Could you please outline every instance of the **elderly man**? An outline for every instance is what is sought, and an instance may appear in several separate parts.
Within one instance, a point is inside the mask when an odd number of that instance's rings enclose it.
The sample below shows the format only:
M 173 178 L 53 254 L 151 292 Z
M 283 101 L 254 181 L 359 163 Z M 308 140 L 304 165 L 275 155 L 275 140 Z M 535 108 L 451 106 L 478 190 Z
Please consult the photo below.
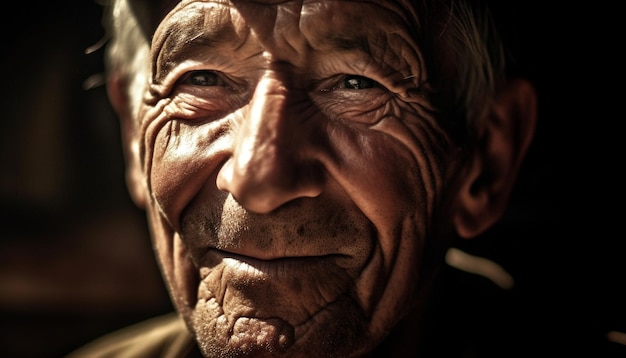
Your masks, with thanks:
M 107 55 L 107 84 L 111 101 L 122 122 L 130 192 L 135 202 L 146 209 L 158 261 L 178 314 L 117 333 L 74 353 L 78 356 L 120 356 L 307 357 L 414 356 L 420 354 L 428 320 L 424 319 L 435 296 L 437 280 L 452 238 L 474 238 L 494 224 L 503 213 L 536 125 L 536 95 L 528 81 L 507 77 L 503 52 L 487 8 L 475 1 L 221 0 L 166 1 L 118 0 L 106 9 L 110 36 Z

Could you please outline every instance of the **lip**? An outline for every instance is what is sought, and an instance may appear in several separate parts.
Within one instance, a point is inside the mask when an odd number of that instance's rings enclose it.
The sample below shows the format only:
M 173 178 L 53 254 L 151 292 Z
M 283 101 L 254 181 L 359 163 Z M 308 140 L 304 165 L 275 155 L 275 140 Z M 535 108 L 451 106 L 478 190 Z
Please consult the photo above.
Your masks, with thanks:
M 330 254 L 310 256 L 290 256 L 262 258 L 216 249 L 209 249 L 206 255 L 207 261 L 214 265 L 221 263 L 226 267 L 236 272 L 243 272 L 250 277 L 268 278 L 275 275 L 292 275 L 300 273 L 305 274 L 333 265 L 341 267 L 340 261 L 350 258 L 346 255 L 340 254 Z
M 276 258 L 271 260 L 263 260 L 248 256 L 211 248 L 205 255 L 205 265 L 199 268 L 201 287 L 198 298 L 205 300 L 215 297 L 226 306 L 243 299 L 248 303 L 254 302 L 256 316 L 270 317 L 277 314 L 277 310 L 284 313 L 288 312 L 293 322 L 305 322 L 310 312 L 316 311 L 346 295 L 354 285 L 354 276 L 340 263 L 342 255 L 332 255 Z

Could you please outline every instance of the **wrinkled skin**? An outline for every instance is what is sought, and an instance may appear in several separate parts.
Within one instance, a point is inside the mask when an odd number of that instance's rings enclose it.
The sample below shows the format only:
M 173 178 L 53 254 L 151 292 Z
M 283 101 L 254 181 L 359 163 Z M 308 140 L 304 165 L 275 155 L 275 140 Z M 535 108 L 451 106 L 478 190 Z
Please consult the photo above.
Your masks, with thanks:
M 436 120 L 436 112 L 427 99 L 428 78 L 419 46 L 413 41 L 411 12 L 394 2 L 306 1 L 265 4 L 246 2 L 184 1 L 166 15 L 152 39 L 152 82 L 141 110 L 139 137 L 143 150 L 145 183 L 149 194 L 147 209 L 160 262 L 175 303 L 207 356 L 302 357 L 361 356 L 380 343 L 400 319 L 419 307 L 424 281 L 425 244 L 434 238 L 434 220 L 451 165 L 455 160 L 450 141 Z

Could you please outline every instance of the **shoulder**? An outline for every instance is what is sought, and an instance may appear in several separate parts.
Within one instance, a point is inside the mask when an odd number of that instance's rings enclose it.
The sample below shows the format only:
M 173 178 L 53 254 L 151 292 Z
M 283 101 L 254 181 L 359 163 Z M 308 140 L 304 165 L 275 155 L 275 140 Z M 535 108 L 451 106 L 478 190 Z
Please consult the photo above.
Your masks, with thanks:
M 174 358 L 195 356 L 197 347 L 193 338 L 187 329 L 182 319 L 174 312 L 147 320 L 108 334 L 88 344 L 69 354 L 66 358 L 81 358 L 85 357 L 94 358 L 123 357 L 163 357 Z

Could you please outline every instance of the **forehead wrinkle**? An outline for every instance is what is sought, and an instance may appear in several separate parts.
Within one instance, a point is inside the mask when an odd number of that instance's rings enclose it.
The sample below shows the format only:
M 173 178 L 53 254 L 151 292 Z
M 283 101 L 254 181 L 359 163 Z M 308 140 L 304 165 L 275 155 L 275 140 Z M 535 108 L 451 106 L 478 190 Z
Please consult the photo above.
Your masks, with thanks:
M 218 57 L 224 51 L 215 51 L 221 46 L 228 46 L 236 50 L 243 47 L 249 35 L 247 28 L 236 25 L 236 22 L 231 13 L 231 8 L 222 2 L 208 1 L 187 3 L 183 6 L 179 6 L 166 17 L 162 27 L 158 28 L 153 43 L 152 56 L 154 60 L 153 67 L 154 80 L 158 82 L 169 74 L 176 65 L 187 60 L 194 59 L 200 60 L 209 56 Z
M 244 20 L 252 33 L 264 49 L 268 60 L 272 62 L 289 63 L 302 67 L 306 62 L 306 54 L 309 50 L 310 46 L 302 34 L 301 27 L 301 20 L 303 13 L 302 0 L 273 1 L 269 0 L 264 1 L 234 0 L 233 5 Z
M 407 10 L 401 7 L 395 2 L 386 1 L 350 0 L 330 0 L 324 1 L 313 0 L 304 2 L 302 13 L 303 12 L 302 30 L 316 48 L 321 49 L 346 50 L 359 49 L 365 51 L 371 51 L 370 43 L 384 43 L 388 32 L 406 32 L 408 36 L 414 37 L 413 32 L 414 22 L 404 17 Z M 356 11 L 363 10 L 362 6 L 370 7 L 370 12 L 379 15 L 375 18 L 364 16 L 351 16 Z M 315 21 L 308 23 L 309 14 L 317 17 L 322 16 L 326 21 L 321 27 L 319 22 Z M 336 16 L 339 12 L 343 16 Z
M 323 19 L 328 19 L 327 26 L 318 26 L 317 21 L 303 22 L 302 30 L 316 54 L 317 61 L 325 62 L 324 58 L 333 53 L 351 53 L 357 58 L 362 58 L 359 68 L 363 69 L 369 65 L 365 61 L 368 57 L 383 72 L 390 74 L 396 72 L 403 79 L 395 78 L 398 84 L 410 79 L 414 86 L 418 86 L 425 81 L 425 70 L 421 50 L 418 45 L 414 18 L 410 15 L 405 15 L 410 9 L 405 9 L 406 3 L 390 2 L 346 0 L 322 1 L 310 1 L 304 6 L 303 13 L 322 14 Z M 349 15 L 362 9 L 356 5 L 364 5 L 370 7 L 367 11 L 380 16 L 374 18 L 366 15 L 357 17 Z M 349 5 L 342 8 L 342 16 L 337 16 L 335 5 L 341 7 L 344 3 Z
M 256 8 L 281 8 L 280 13 L 274 13 L 275 20 L 288 14 L 287 18 L 294 19 L 292 24 L 299 32 L 296 38 L 289 38 L 289 30 L 280 36 L 280 43 L 266 43 L 277 41 L 277 37 L 263 42 L 262 46 L 271 52 L 274 61 L 288 61 L 298 66 L 303 58 L 312 57 L 304 54 L 311 50 L 323 53 L 329 51 L 337 52 L 352 51 L 369 54 L 382 63 L 386 56 L 385 52 L 391 50 L 385 47 L 391 35 L 371 25 L 383 23 L 391 27 L 396 36 L 404 38 L 406 46 L 415 47 L 415 43 L 406 43 L 415 41 L 414 31 L 417 18 L 414 14 L 414 5 L 405 1 L 341 0 L 301 0 L 269 1 L 259 0 L 255 1 L 245 0 L 183 0 L 167 17 L 173 16 L 185 7 L 195 6 L 204 10 L 193 10 L 204 14 L 195 14 L 199 18 L 205 18 L 204 24 L 212 18 L 218 18 L 214 22 L 221 23 L 222 27 L 196 26 L 180 26 L 179 33 L 185 33 L 174 40 L 170 39 L 173 34 L 166 30 L 177 25 L 170 25 L 160 33 L 166 33 L 160 46 L 154 46 L 152 50 L 170 53 L 152 73 L 162 77 L 168 72 L 168 64 L 175 64 L 177 58 L 189 58 L 189 54 L 197 57 L 203 52 L 214 52 L 213 56 L 218 56 L 217 46 L 222 44 L 230 46 L 229 50 L 238 49 L 254 31 L 255 37 L 259 36 L 250 25 L 251 21 L 260 22 L 259 12 L 253 11 L 249 14 L 242 14 L 240 7 L 248 5 L 248 10 Z M 381 17 L 361 17 L 361 25 L 355 27 L 351 21 L 350 8 L 339 19 L 338 24 L 327 26 L 314 21 L 308 25 L 304 23 L 309 13 L 318 14 L 318 6 L 332 17 L 333 11 L 327 10 L 343 4 L 372 6 Z M 419 63 L 415 69 L 407 71 L 406 75 L 412 78 L 425 74 L 421 71 L 421 56 L 419 49 L 414 48 L 411 55 L 415 56 Z M 231 9 L 229 16 L 215 15 L 215 10 L 209 11 L 208 7 Z M 186 41 L 185 46 L 179 46 L 163 51 L 163 44 L 180 42 L 180 38 Z M 245 20 L 235 24 L 232 16 L 240 16 Z M 277 31 L 278 22 L 274 21 L 271 27 Z M 295 5 L 299 9 L 298 14 L 293 14 Z M 246 30 L 236 29 L 237 24 Z M 384 17 L 384 13 L 391 14 Z M 228 21 L 228 26 L 223 25 Z M 394 56 L 404 55 L 399 53 Z
M 336 3 L 341 3 L 368 4 L 380 8 L 384 11 L 391 12 L 403 19 L 404 23 L 414 26 L 419 26 L 419 18 L 415 12 L 421 10 L 418 9 L 417 0 L 298 0 L 303 2 L 303 6 L 309 6 L 313 4 Z M 289 1 L 297 1 L 295 0 L 286 0 Z M 375 18 L 371 20 L 377 19 Z M 261 1 L 263 0 L 256 0 Z

